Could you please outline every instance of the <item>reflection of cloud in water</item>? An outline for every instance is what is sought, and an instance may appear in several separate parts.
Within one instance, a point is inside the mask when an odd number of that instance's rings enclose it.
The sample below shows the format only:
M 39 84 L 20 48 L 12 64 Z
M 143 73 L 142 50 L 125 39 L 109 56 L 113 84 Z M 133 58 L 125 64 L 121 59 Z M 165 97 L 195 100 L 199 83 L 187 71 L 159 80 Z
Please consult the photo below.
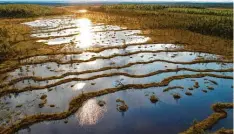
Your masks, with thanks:
M 91 99 L 87 101 L 79 110 L 75 115 L 78 120 L 80 125 L 93 125 L 97 123 L 104 115 L 104 114 L 107 110 L 105 106 L 104 107 L 100 107 L 97 103 L 97 100 L 95 99 Z
M 72 89 L 75 90 L 80 90 L 87 84 L 85 83 L 77 83 L 77 85 L 76 83 Z

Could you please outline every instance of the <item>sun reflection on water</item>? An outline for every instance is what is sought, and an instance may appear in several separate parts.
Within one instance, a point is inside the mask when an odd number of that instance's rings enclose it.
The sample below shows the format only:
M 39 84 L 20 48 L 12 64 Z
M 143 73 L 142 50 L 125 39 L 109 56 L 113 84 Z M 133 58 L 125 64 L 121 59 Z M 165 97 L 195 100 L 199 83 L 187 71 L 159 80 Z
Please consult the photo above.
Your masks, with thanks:
M 104 115 L 104 114 L 107 110 L 105 106 L 101 107 L 97 104 L 97 100 L 95 99 L 91 99 L 87 101 L 75 115 L 79 122 L 79 124 L 83 126 L 84 125 L 95 125 Z
M 79 13 L 86 13 L 88 11 L 84 9 L 81 10 L 78 10 Z
M 76 47 L 85 48 L 92 46 L 92 39 L 93 41 L 92 32 L 92 24 L 90 20 L 86 18 L 81 18 L 83 19 L 79 19 L 77 25 L 79 28 L 79 35 L 75 37 L 76 42 L 77 40 Z

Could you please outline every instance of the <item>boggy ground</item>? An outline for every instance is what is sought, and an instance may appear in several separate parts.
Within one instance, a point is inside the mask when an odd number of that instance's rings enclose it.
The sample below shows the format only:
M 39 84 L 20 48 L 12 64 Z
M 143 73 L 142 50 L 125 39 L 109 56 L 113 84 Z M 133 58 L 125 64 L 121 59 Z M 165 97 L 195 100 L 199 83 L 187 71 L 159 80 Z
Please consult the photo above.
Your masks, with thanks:
M 13 133 L 24 127 L 26 127 L 38 122 L 53 120 L 59 120 L 67 118 L 74 113 L 81 107 L 83 103 L 89 99 L 123 90 L 132 89 L 143 89 L 151 87 L 160 87 L 169 86 L 170 83 L 175 80 L 180 80 L 188 78 L 201 78 L 209 76 L 210 77 L 226 79 L 233 79 L 231 75 L 220 74 L 225 72 L 230 73 L 234 72 L 232 68 L 222 69 L 223 68 L 211 69 L 194 69 L 185 67 L 169 69 L 165 66 L 164 70 L 159 70 L 145 74 L 139 75 L 124 72 L 120 72 L 103 73 L 102 71 L 114 69 L 120 69 L 129 67 L 136 64 L 147 64 L 155 62 L 166 62 L 174 64 L 180 64 L 184 65 L 188 64 L 205 63 L 219 63 L 224 66 L 232 63 L 232 40 L 229 38 L 219 37 L 212 35 L 205 35 L 187 30 L 179 29 L 179 26 L 164 26 L 163 28 L 161 23 L 155 24 L 158 19 L 166 19 L 160 17 L 155 19 L 155 15 L 152 16 L 152 12 L 136 12 L 104 10 L 96 9 L 91 8 L 87 13 L 78 13 L 75 11 L 81 7 L 61 7 L 69 12 L 75 13 L 76 17 L 88 18 L 97 23 L 102 23 L 127 27 L 127 29 L 136 29 L 143 30 L 143 36 L 148 36 L 151 38 L 144 43 L 134 44 L 126 44 L 122 45 L 82 49 L 73 50 L 71 49 L 64 51 L 64 47 L 66 44 L 50 46 L 40 42 L 35 42 L 37 39 L 31 37 L 30 31 L 33 29 L 21 24 L 22 22 L 35 20 L 37 18 L 27 19 L 15 19 L 9 20 L 7 19 L 1 20 L 1 23 L 7 26 L 11 25 L 17 31 L 21 31 L 17 34 L 24 37 L 14 37 L 14 39 L 7 38 L 14 51 L 1 63 L 2 82 L 5 84 L 1 84 L 0 96 L 6 96 L 13 93 L 17 94 L 22 92 L 46 89 L 74 81 L 85 81 L 98 79 L 106 77 L 121 76 L 136 78 L 144 78 L 170 72 L 174 72 L 187 71 L 196 72 L 196 74 L 189 74 L 170 76 L 170 75 L 159 82 L 137 84 L 131 83 L 123 84 L 120 80 L 117 87 L 107 88 L 95 91 L 84 93 L 75 97 L 70 101 L 68 109 L 63 112 L 57 113 L 43 113 L 26 116 L 8 126 L 6 124 L 2 126 L 1 133 Z M 9 75 L 7 74 L 22 67 L 26 67 L 29 65 L 41 65 L 53 62 L 59 64 L 78 64 L 100 60 L 110 60 L 116 57 L 127 57 L 134 55 L 148 53 L 157 54 L 163 52 L 173 52 L 177 55 L 171 55 L 171 58 L 175 57 L 183 52 L 189 52 L 193 52 L 214 54 L 211 60 L 207 59 L 202 56 L 197 56 L 196 59 L 189 61 L 175 61 L 160 59 L 156 59 L 148 61 L 140 60 L 134 63 L 127 63 L 121 66 L 116 63 L 111 62 L 112 66 L 80 72 L 67 72 L 63 74 L 44 78 L 35 75 L 29 76 L 23 76 L 19 73 L 16 78 L 10 79 L 7 83 L 5 80 L 4 74 Z M 110 56 L 97 56 L 84 60 L 70 60 L 65 62 L 60 59 L 52 58 L 44 60 L 27 61 L 27 59 L 36 56 L 67 55 L 72 54 L 77 55 L 86 52 L 100 53 L 107 50 L 114 49 L 125 49 L 127 46 L 142 45 L 143 48 L 146 43 L 150 43 L 157 45 L 158 43 L 175 44 L 181 47 L 180 49 L 168 50 L 143 50 L 132 52 L 109 55 Z M 213 114 L 207 119 L 194 125 L 200 130 L 190 128 L 185 133 L 203 132 L 219 120 L 227 116 L 223 109 L 228 108 L 232 108 L 232 105 L 228 104 L 216 104 L 213 106 L 215 113 Z M 34 86 L 23 84 L 27 87 L 20 89 L 15 83 L 26 80 L 31 80 L 36 82 L 61 79 L 59 81 L 49 84 L 38 86 Z M 64 77 L 72 75 L 91 74 L 95 72 L 100 72 L 103 74 L 99 74 L 85 78 L 66 78 Z M 165 92 L 175 88 L 183 89 L 182 86 L 173 86 L 165 88 Z M 181 19 L 190 15 L 182 15 L 182 18 L 179 13 L 178 16 Z M 167 17 L 171 15 L 173 16 L 177 15 L 172 13 L 168 13 Z M 164 16 L 160 11 L 160 14 L 156 14 L 156 16 Z M 20 27 L 17 28 L 12 24 L 15 24 Z M 220 56 L 220 58 L 216 58 L 216 54 Z M 222 131 L 230 131 L 228 130 L 219 130 Z M 26 62 L 21 61 L 26 59 Z M 67 36 L 61 36 L 65 38 Z M 94 86 L 96 83 L 92 83 Z M 155 27 L 156 25 L 160 27 Z

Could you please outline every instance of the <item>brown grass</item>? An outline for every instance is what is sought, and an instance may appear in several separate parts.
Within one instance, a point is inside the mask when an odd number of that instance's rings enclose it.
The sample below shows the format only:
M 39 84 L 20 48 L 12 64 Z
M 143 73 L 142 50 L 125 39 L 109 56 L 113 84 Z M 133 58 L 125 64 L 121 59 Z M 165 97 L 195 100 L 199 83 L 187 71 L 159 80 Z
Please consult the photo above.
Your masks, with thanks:
M 59 81 L 49 85 L 41 86 L 32 86 L 26 87 L 22 89 L 18 90 L 17 88 L 7 88 L 7 86 L 1 90 L 0 91 L 0 96 L 7 95 L 5 94 L 12 93 L 18 93 L 31 90 L 37 90 L 42 89 L 49 88 L 66 83 L 73 81 L 82 81 L 93 80 L 98 78 L 105 77 L 117 76 L 121 75 L 134 78 L 142 78 L 155 75 L 157 74 L 169 72 L 177 72 L 182 70 L 198 72 L 213 72 L 215 71 L 211 69 L 201 70 L 192 69 L 182 68 L 177 68 L 179 69 L 174 69 L 160 70 L 146 74 L 141 75 L 137 75 L 120 72 L 113 73 L 107 74 L 96 75 L 91 77 L 85 78 L 73 78 L 63 79 Z M 203 74 L 198 74 L 194 76 L 199 76 L 203 77 L 207 75 L 207 76 L 211 76 L 225 78 L 231 79 L 234 77 L 228 76 L 224 76 L 212 74 L 205 73 Z M 217 72 L 229 72 L 233 70 L 231 69 L 227 69 L 223 70 L 214 70 Z M 189 77 L 194 75 L 180 75 L 178 76 L 182 76 Z M 169 78 L 173 78 L 174 77 L 169 77 Z M 166 79 L 165 79 L 163 80 L 168 80 Z M 175 77 L 179 77 L 177 76 L 176 76 Z
M 117 13 L 103 12 L 90 12 L 84 15 L 83 17 L 87 17 L 94 21 L 95 22 L 104 22 L 108 24 L 114 24 L 122 26 L 125 26 L 132 29 L 143 29 L 143 33 L 151 38 L 153 43 L 154 42 L 169 43 L 174 43 L 179 42 L 184 44 L 186 50 L 187 49 L 193 51 L 209 52 L 212 53 L 224 55 L 232 59 L 232 40 L 228 39 L 224 39 L 217 37 L 206 35 L 204 35 L 186 30 L 179 29 L 172 28 L 165 27 L 157 28 L 152 28 L 156 26 L 158 25 L 154 23 L 158 23 L 157 21 L 153 21 L 155 17 L 156 16 L 150 16 L 149 14 L 143 15 L 137 13 L 125 12 L 121 12 L 121 11 Z M 162 19 L 160 23 L 164 24 L 168 23 L 166 22 Z M 176 26 L 177 23 L 172 24 Z M 181 19 L 181 21 L 186 21 L 182 19 Z M 168 21 L 169 24 L 171 22 L 169 21 Z M 160 24 L 157 26 L 160 27 Z M 152 22 L 152 26 L 150 26 L 151 24 Z
M 167 86 L 171 81 L 176 80 L 188 78 L 200 78 L 208 76 L 212 77 L 223 78 L 232 79 L 232 77 L 227 76 L 223 76 L 212 74 L 198 74 L 194 75 L 186 75 L 174 76 L 167 78 L 162 81 L 158 83 L 140 84 L 131 84 L 125 85 L 121 87 L 117 88 L 111 88 L 100 90 L 95 92 L 91 92 L 79 95 L 79 96 L 74 98 L 69 104 L 69 107 L 67 111 L 59 113 L 47 114 L 43 114 L 28 116 L 14 123 L 13 125 L 6 128 L 0 131 L 0 133 L 7 134 L 9 134 L 15 132 L 21 128 L 25 126 L 28 126 L 38 122 L 53 120 L 58 120 L 67 118 L 69 116 L 78 110 L 82 105 L 82 103 L 91 98 L 96 97 L 115 92 L 132 88 L 133 89 L 140 89 L 152 87 Z
M 152 61 L 141 62 L 137 62 L 129 63 L 125 65 L 121 66 L 114 66 L 104 67 L 99 69 L 93 70 L 89 70 L 78 72 L 71 72 L 65 73 L 59 76 L 53 76 L 45 78 L 38 77 L 34 76 L 26 76 L 12 80 L 9 83 L 3 84 L 0 85 L 0 88 L 4 88 L 2 87 L 13 85 L 18 82 L 27 79 L 31 79 L 35 81 L 44 81 L 56 79 L 60 79 L 70 75 L 79 75 L 89 73 L 91 73 L 103 71 L 111 69 L 119 69 L 134 66 L 132 65 L 142 64 L 146 64 L 156 62 L 164 62 L 178 64 L 190 64 L 199 63 L 203 63 L 214 62 L 209 60 L 205 61 L 197 61 L 199 60 L 188 62 L 176 62 L 164 60 L 150 60 Z M 170 72 L 183 71 L 181 70 L 188 71 L 194 71 L 198 72 L 200 71 L 198 70 L 186 68 L 177 68 L 175 69 L 170 69 L 162 70 L 158 70 L 158 71 L 154 73 L 157 74 L 165 72 Z M 207 71 L 207 72 L 216 71 L 211 69 L 207 69 L 199 72 L 202 72 Z M 219 70 L 219 72 L 226 72 L 227 70 L 227 69 L 225 70 Z M 230 69 L 229 69 L 229 71 L 234 71 Z
M 228 116 L 227 115 L 227 114 L 225 110 L 223 109 L 233 109 L 233 103 L 217 103 L 212 105 L 212 110 L 213 108 L 214 113 L 212 114 L 207 118 L 202 121 L 197 123 L 193 126 L 192 126 L 187 130 L 186 131 L 181 133 L 182 134 L 192 134 L 197 133 L 201 132 L 200 133 L 210 128 L 220 120 Z
M 8 63 L 10 64 L 5 64 L 3 68 L 5 68 L 0 70 L 0 73 L 5 73 L 13 70 L 18 68 L 23 65 L 27 65 L 40 64 L 48 62 L 54 62 L 58 64 L 66 64 L 77 63 L 88 62 L 93 61 L 99 59 L 108 59 L 113 58 L 119 56 L 128 56 L 141 53 L 152 53 L 169 52 L 189 52 L 191 51 L 184 50 L 180 50 L 176 49 L 178 50 L 163 50 L 149 51 L 151 50 L 145 51 L 141 51 L 131 52 L 123 54 L 116 54 L 108 56 L 99 56 L 93 57 L 89 59 L 85 60 L 72 60 L 64 62 L 63 62 L 58 59 L 51 59 L 40 61 L 29 63 L 24 63 L 14 62 L 16 64 L 12 64 L 12 62 Z M 231 63 L 234 61 L 230 60 L 221 60 L 223 61 L 218 60 L 214 60 L 212 61 L 223 62 Z M 82 52 L 71 52 L 71 54 L 80 53 Z M 102 52 L 104 50 L 103 48 Z M 193 62 L 196 63 L 196 61 Z
M 183 91 L 184 87 L 180 86 L 173 86 L 171 87 L 166 88 L 162 91 L 165 92 L 175 89 L 182 89 Z

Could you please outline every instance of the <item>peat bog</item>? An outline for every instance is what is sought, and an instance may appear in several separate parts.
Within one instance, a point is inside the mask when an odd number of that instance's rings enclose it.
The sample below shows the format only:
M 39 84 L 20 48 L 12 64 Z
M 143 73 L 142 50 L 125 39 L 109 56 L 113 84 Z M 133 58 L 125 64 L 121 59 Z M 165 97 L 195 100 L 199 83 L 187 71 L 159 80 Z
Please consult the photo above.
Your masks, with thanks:
M 175 133 L 192 134 L 215 133 L 232 133 L 233 127 L 233 80 L 232 37 L 230 33 L 233 13 L 228 9 L 220 9 L 204 7 L 182 6 L 171 6 L 123 4 L 122 5 L 86 6 L 66 6 L 52 7 L 48 6 L 12 5 L 0 5 L 0 17 L 4 17 L 0 22 L 0 41 L 2 49 L 0 53 L 1 57 L 0 73 L 0 133 L 38 134 L 67 133 L 71 134 L 82 133 L 110 133 L 114 134 L 125 133 L 133 133 L 137 134 L 150 133 L 171 134 Z M 35 9 L 44 9 L 45 12 L 36 12 Z M 10 13 L 5 17 L 3 13 Z M 30 14 L 26 12 L 35 11 Z M 18 15 L 14 16 L 15 11 Z

